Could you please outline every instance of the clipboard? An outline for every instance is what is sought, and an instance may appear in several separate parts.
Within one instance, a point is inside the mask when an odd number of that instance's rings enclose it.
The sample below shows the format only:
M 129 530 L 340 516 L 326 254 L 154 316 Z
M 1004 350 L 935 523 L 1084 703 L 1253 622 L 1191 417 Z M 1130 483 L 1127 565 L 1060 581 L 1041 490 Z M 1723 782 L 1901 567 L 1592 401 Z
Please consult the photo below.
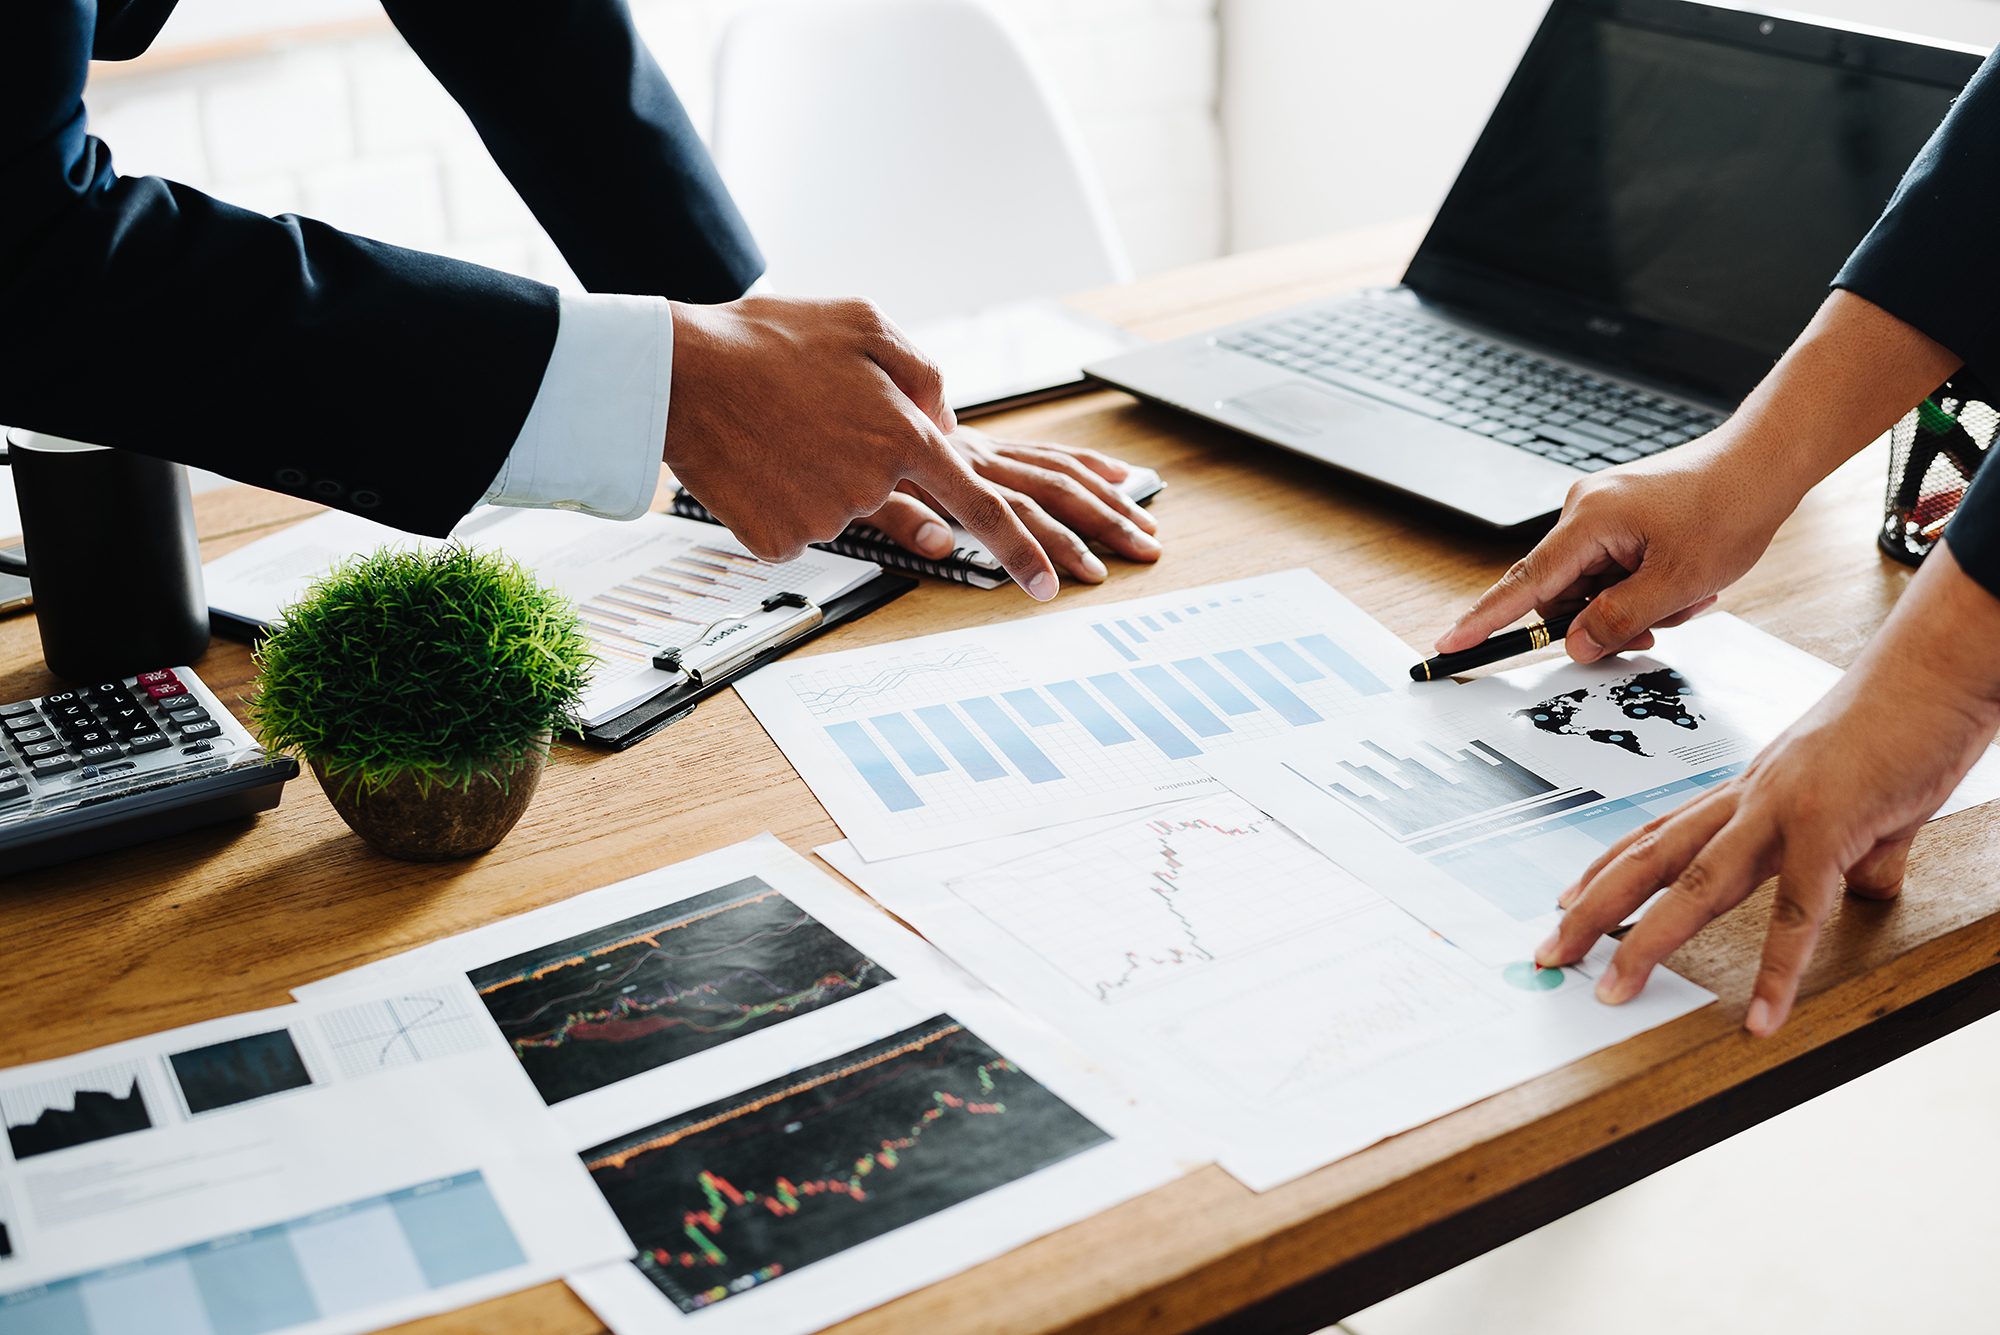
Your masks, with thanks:
M 761 628 L 754 617 L 713 626 L 703 640 L 716 640 L 715 653 L 681 684 L 666 689 L 628 711 L 582 729 L 584 741 L 613 750 L 624 750 L 688 715 L 702 701 L 730 687 L 736 680 L 833 628 L 871 612 L 919 586 L 917 579 L 885 571 L 839 598 L 817 607 L 793 595 L 770 600 L 771 626 Z M 212 633 L 254 645 L 266 629 L 263 623 L 211 608 Z

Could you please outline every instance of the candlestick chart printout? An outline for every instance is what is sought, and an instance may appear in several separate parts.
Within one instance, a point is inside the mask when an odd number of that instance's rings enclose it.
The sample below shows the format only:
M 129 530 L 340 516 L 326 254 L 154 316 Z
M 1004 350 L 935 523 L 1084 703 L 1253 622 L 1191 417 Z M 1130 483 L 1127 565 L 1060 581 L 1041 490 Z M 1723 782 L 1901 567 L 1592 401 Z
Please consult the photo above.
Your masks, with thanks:
M 740 683 L 737 689 L 865 858 L 887 858 L 1153 804 L 1205 788 L 1212 781 L 1193 763 L 1205 755 L 1271 737 L 1301 734 L 1361 704 L 1407 693 L 1410 650 L 1309 571 L 1292 571 L 1150 598 L 774 664 Z
M 875 1042 L 582 1153 L 592 1177 L 638 1246 L 637 1268 L 684 1313 L 700 1310 L 1002 1186 L 1110 1139 L 1105 1132 L 956 1020 L 942 1015 Z
M 762 879 L 754 876 L 500 960 L 467 973 L 489 1013 L 546 1102 L 555 1104 L 758 1031 L 891 981 L 894 976 Z

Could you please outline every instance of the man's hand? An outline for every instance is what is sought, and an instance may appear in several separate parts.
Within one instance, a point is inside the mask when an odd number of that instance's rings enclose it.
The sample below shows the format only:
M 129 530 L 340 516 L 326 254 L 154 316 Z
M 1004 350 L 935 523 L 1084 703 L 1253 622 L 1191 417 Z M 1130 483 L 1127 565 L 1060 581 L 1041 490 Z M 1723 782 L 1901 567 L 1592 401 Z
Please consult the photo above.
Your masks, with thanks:
M 752 297 L 717 307 L 672 303 L 675 373 L 663 457 L 678 479 L 758 557 L 776 562 L 796 557 L 809 543 L 834 539 L 857 517 L 873 514 L 904 483 L 921 488 L 981 538 L 1017 582 L 1038 601 L 1055 597 L 1059 581 L 1048 556 L 1007 501 L 979 477 L 946 437 L 956 426 L 938 371 L 868 302 Z
M 1725 425 L 1703 439 L 1650 459 L 1589 476 L 1572 487 L 1557 527 L 1436 641 L 1441 653 L 1468 648 L 1534 609 L 1553 616 L 1585 606 L 1568 633 L 1567 647 L 1574 660 L 1587 663 L 1613 652 L 1651 647 L 1651 629 L 1676 625 L 1701 610 L 1753 564 L 1810 486 L 1881 433 L 1957 368 L 1960 359 L 1913 327 L 1853 293 L 1835 291 L 1788 352 Z
M 977 475 L 991 484 L 1061 569 L 1090 584 L 1106 579 L 1107 568 L 1087 544 L 1094 540 L 1129 560 L 1155 562 L 1161 551 L 1155 519 L 1117 489 L 1130 472 L 1125 464 L 1093 450 L 1078 447 L 999 440 L 975 428 L 960 425 L 949 438 Z M 915 553 L 934 558 L 948 556 L 953 548 L 945 514 L 950 510 L 908 484 L 866 521 Z
M 2000 725 L 2000 602 L 1965 574 L 1942 544 L 1931 555 L 1872 646 L 1824 699 L 1760 754 L 1743 775 L 1629 834 L 1601 856 L 1559 900 L 1567 911 L 1557 932 L 1536 951 L 1536 963 L 1549 967 L 1573 962 L 1663 886 L 1667 891 L 1627 934 L 1596 989 L 1600 1000 L 1617 1005 L 1639 993 L 1655 964 L 1774 874 L 1779 879 L 1764 951 L 1745 1022 L 1751 1034 L 1766 1037 L 1786 1021 L 1822 926 L 1845 887 L 1859 896 L 1886 900 L 1900 893 L 1911 840 L 1981 755 Z

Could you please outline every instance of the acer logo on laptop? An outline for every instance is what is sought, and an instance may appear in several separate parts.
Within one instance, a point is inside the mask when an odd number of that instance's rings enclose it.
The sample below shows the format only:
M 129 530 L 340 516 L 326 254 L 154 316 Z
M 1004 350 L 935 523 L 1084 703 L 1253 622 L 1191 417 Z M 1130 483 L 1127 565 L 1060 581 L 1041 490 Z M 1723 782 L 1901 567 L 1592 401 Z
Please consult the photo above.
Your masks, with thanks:
M 1615 337 L 1624 333 L 1625 327 L 1624 322 L 1602 315 L 1593 315 L 1586 320 L 1585 327 L 1591 333 L 1604 337 Z

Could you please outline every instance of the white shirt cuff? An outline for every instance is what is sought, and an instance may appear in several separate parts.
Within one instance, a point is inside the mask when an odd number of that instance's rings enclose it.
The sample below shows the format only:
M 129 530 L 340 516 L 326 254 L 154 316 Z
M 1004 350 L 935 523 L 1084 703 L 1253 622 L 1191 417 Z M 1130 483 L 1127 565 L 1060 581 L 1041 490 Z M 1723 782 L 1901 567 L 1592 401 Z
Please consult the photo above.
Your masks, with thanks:
M 483 499 L 495 505 L 580 511 L 615 520 L 631 520 L 649 511 L 658 484 L 671 385 L 672 323 L 668 301 L 655 297 L 565 293 L 560 296 L 558 335 L 535 399 L 512 448 Z

